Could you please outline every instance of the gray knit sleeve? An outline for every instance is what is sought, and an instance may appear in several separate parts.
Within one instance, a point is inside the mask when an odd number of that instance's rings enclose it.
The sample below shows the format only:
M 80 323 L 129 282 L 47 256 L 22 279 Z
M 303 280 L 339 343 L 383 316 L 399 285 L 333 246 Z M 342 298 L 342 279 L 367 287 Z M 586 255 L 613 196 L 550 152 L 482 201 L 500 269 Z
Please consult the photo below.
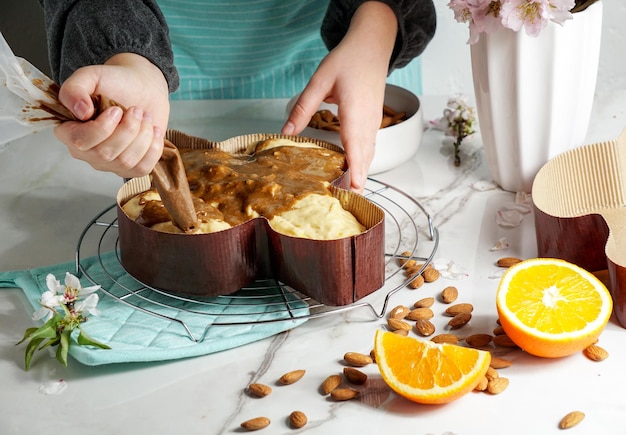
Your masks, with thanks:
M 39 0 L 43 9 L 48 41 L 49 57 L 54 80 L 61 83 L 80 67 L 88 65 L 101 64 L 115 54 L 126 52 L 136 53 L 146 58 L 162 70 L 171 92 L 179 86 L 179 76 L 174 64 L 168 28 L 164 17 L 154 0 Z
M 390 6 L 396 15 L 398 22 L 398 35 L 389 67 L 389 73 L 395 69 L 404 67 L 413 59 L 421 54 L 435 34 L 436 26 L 436 12 L 432 0 L 378 0 Z M 359 6 L 367 0 L 331 0 L 321 27 L 322 37 L 329 50 L 337 46 L 348 30 L 351 18 Z

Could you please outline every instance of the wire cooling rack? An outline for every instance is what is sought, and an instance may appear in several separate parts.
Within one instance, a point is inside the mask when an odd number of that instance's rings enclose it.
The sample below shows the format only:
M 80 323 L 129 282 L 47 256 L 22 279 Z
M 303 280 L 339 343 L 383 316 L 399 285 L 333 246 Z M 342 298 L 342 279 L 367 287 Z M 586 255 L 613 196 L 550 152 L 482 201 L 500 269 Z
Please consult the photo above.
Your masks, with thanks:
M 412 258 L 423 263 L 422 270 L 432 261 L 438 246 L 439 234 L 430 216 L 418 201 L 406 193 L 386 183 L 369 178 L 364 195 L 385 211 L 385 284 L 381 289 L 353 304 L 342 306 L 327 306 L 276 280 L 259 280 L 233 294 L 208 298 L 181 296 L 146 285 L 124 273 L 119 258 L 117 220 L 117 212 L 115 204 L 102 211 L 91 220 L 80 235 L 76 250 L 76 274 L 83 276 L 95 285 L 100 285 L 102 292 L 120 302 L 147 314 L 178 323 L 194 342 L 201 341 L 184 320 L 192 318 L 194 324 L 206 320 L 205 334 L 209 326 L 230 326 L 315 318 L 360 309 L 367 311 L 372 320 L 382 318 L 393 295 L 408 285 L 410 278 L 406 277 L 398 259 Z M 91 259 L 89 268 L 84 267 L 87 258 Z M 236 315 L 228 309 L 236 306 Z M 94 266 L 93 257 L 97 260 Z

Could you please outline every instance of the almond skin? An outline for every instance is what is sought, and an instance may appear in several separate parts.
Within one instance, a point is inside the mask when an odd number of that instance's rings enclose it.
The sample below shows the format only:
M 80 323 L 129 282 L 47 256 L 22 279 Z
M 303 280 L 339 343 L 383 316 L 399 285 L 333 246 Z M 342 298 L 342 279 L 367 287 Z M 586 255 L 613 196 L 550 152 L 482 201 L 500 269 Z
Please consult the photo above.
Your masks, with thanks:
M 431 308 L 425 307 L 418 307 L 420 308 L 415 308 L 408 313 L 406 317 L 407 320 L 414 320 L 427 319 L 425 320 L 431 319 L 434 317 L 434 313 Z
M 431 308 L 435 301 L 436 300 L 432 297 L 427 297 L 419 300 L 414 303 L 413 307 L 416 308 Z
M 262 429 L 270 425 L 270 421 L 267 417 L 257 417 L 252 419 L 245 421 L 241 423 L 241 427 L 249 431 L 254 431 Z
M 460 313 L 456 315 L 448 322 L 448 326 L 453 329 L 456 329 L 461 327 L 465 325 L 470 321 L 472 316 L 471 313 Z
M 431 338 L 431 341 L 438 343 L 458 344 L 459 340 L 461 339 L 457 336 L 453 334 L 446 333 L 442 333 Z
M 363 367 L 369 364 L 372 364 L 373 362 L 372 358 L 368 355 L 363 354 L 356 352 L 348 352 L 344 355 L 344 359 L 347 364 L 354 367 Z
M 294 383 L 301 379 L 304 375 L 305 374 L 305 370 L 295 370 L 287 373 L 286 373 L 279 378 L 279 383 L 283 385 L 289 385 Z
M 465 338 L 466 343 L 471 347 L 480 348 L 486 346 L 491 342 L 492 338 L 491 334 L 482 334 L 473 334 Z
M 358 391 L 348 388 L 337 388 L 330 393 L 332 398 L 337 401 L 344 401 L 352 399 L 358 395 Z
M 388 326 L 392 331 L 399 330 L 409 330 L 411 329 L 411 325 L 403 320 L 401 320 L 394 318 L 390 318 L 386 321 Z
M 589 359 L 597 362 L 605 360 L 609 355 L 607 351 L 603 348 L 597 345 L 591 345 L 583 350 L 584 355 Z
M 415 329 L 418 334 L 425 337 L 432 335 L 435 331 L 435 326 L 433 323 L 426 319 L 418 319 L 415 324 Z
M 405 318 L 409 313 L 410 311 L 409 307 L 402 305 L 398 305 L 389 312 L 389 318 L 392 318 L 401 320 Z
M 272 388 L 269 386 L 264 384 L 258 383 L 253 383 L 248 386 L 248 389 L 251 394 L 258 397 L 264 397 L 268 395 L 272 392 Z
M 452 286 L 448 286 L 442 291 L 441 296 L 442 301 L 447 304 L 454 302 L 458 297 L 458 290 L 456 287 Z
M 425 282 L 430 283 L 435 281 L 440 278 L 440 273 L 437 269 L 431 268 L 427 268 L 422 274 Z
M 421 287 L 424 284 L 425 280 L 423 276 L 422 275 L 418 275 L 414 277 L 408 285 L 409 287 L 413 289 L 417 289 Z
M 585 418 L 585 414 L 580 411 L 574 411 L 567 414 L 560 420 L 559 425 L 559 429 L 568 429 L 573 427 L 577 425 Z
M 505 390 L 509 386 L 509 382 L 508 378 L 502 377 L 498 377 L 488 381 L 487 392 L 494 395 L 499 394 Z
M 290 414 L 289 418 L 290 424 L 295 429 L 301 428 L 307 424 L 308 420 L 306 416 L 303 412 L 299 411 L 294 411 Z
M 354 384 L 358 385 L 362 385 L 366 383 L 367 379 L 367 375 L 359 370 L 355 368 L 351 367 L 345 367 L 343 371 L 344 375 L 348 381 Z
M 522 261 L 521 259 L 514 257 L 504 257 L 497 260 L 497 265 L 500 267 L 508 268 Z
M 325 396 L 328 394 L 340 385 L 342 380 L 342 376 L 338 374 L 334 374 L 336 375 L 331 375 L 326 378 L 323 382 L 321 386 L 321 390 Z
M 454 317 L 458 314 L 465 313 L 472 313 L 473 311 L 473 305 L 469 303 L 457 303 L 459 304 L 452 305 L 447 308 L 446 307 L 445 313 L 446 315 Z
M 500 369 L 509 367 L 513 364 L 512 363 L 511 361 L 504 358 L 492 356 L 490 364 L 490 367 L 492 367 L 495 369 Z

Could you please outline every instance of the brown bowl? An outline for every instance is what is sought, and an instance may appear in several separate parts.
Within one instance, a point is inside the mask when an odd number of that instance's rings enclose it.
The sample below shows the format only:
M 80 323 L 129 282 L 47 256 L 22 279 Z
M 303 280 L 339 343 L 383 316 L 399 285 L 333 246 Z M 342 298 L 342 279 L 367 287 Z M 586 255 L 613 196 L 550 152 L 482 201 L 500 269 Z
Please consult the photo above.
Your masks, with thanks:
M 156 231 L 136 223 L 125 214 L 121 207 L 127 199 L 150 188 L 150 177 L 134 178 L 123 185 L 117 195 L 120 260 L 127 272 L 144 284 L 169 292 L 206 297 L 230 294 L 258 279 L 273 278 L 324 304 L 333 306 L 350 304 L 380 288 L 384 283 L 384 211 L 360 195 L 344 189 L 349 180 L 345 173 L 331 185 L 331 194 L 366 227 L 365 231 L 355 236 L 334 240 L 316 240 L 293 237 L 275 232 L 264 217 L 256 218 L 226 230 L 205 234 L 175 234 Z M 287 137 L 278 135 L 245 135 L 217 143 L 187 136 L 178 132 L 170 132 L 168 136 L 180 148 L 192 144 L 194 148 L 216 147 L 229 152 L 243 152 L 250 143 L 272 137 Z M 291 140 L 314 142 L 331 149 L 341 150 L 334 145 L 323 141 L 288 136 Z

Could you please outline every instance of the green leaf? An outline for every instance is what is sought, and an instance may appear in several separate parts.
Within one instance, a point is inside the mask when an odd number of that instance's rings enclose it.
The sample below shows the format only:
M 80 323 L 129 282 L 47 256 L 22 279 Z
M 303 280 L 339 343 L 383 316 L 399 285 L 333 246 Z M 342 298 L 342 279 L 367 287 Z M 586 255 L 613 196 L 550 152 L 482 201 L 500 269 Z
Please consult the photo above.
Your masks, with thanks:
M 32 339 L 29 343 L 26 348 L 25 355 L 25 369 L 27 372 L 30 368 L 32 357 L 34 353 L 37 349 L 40 343 L 46 339 L 43 338 L 39 338 L 35 339 Z
M 102 349 L 111 349 L 110 346 L 109 346 L 94 339 L 89 336 L 81 329 L 77 340 L 79 345 L 88 345 L 95 346 Z
M 54 339 L 50 339 L 42 345 L 39 349 L 40 350 L 50 346 L 55 346 L 59 344 L 60 342 L 60 335 L 57 335 Z
M 28 339 L 33 333 L 39 329 L 39 328 L 36 327 L 26 328 L 23 338 L 15 345 L 19 345 Z
M 57 349 L 56 356 L 57 360 L 67 367 L 67 360 L 70 343 L 71 330 L 66 329 L 61 333 L 59 346 Z

